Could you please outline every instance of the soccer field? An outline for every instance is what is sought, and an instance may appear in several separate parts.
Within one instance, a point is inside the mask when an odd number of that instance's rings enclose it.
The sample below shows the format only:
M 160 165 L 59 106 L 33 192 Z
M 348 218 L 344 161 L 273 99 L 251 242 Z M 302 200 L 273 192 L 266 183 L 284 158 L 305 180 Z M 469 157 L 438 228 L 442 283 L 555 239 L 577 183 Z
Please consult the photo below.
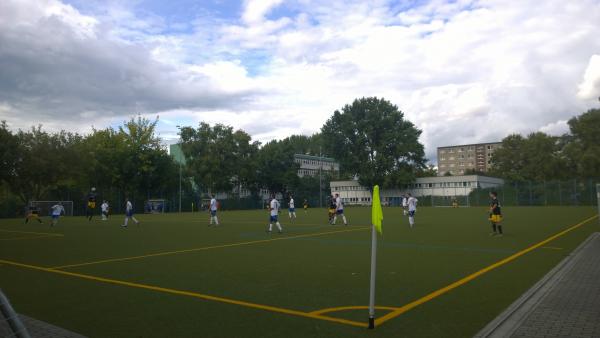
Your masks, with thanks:
M 325 209 L 299 210 L 297 220 L 290 222 L 285 211 L 280 216 L 285 233 L 265 234 L 268 217 L 267 211 L 229 211 L 220 213 L 221 227 L 208 227 L 208 213 L 139 215 L 140 226 L 131 223 L 128 229 L 119 227 L 124 218 L 118 214 L 105 223 L 97 219 L 89 222 L 83 217 L 65 217 L 53 228 L 36 222 L 25 225 L 21 219 L 0 220 L 0 285 L 18 312 L 91 337 L 389 337 L 469 337 L 477 332 L 568 254 L 591 233 L 599 230 L 596 207 L 505 207 L 504 237 L 491 237 L 486 208 L 418 208 L 415 228 L 411 229 L 400 208 L 384 208 L 384 232 L 379 241 L 376 297 L 378 325 L 374 331 L 366 330 L 369 287 L 370 238 L 370 208 L 346 208 L 350 227 L 327 225 Z

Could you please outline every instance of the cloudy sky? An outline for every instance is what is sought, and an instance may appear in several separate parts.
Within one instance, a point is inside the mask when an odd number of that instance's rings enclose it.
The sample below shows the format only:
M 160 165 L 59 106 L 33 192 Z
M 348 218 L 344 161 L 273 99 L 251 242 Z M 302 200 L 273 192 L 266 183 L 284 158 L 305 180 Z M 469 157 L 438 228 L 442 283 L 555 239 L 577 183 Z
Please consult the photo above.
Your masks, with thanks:
M 422 139 L 429 159 L 434 160 L 436 146 L 500 140 L 509 133 L 526 133 L 538 130 L 553 134 L 566 132 L 566 120 L 600 103 L 600 0 L 514 0 L 399 1 L 311 0 L 121 0 L 1 0 L 0 5 L 0 118 L 16 129 L 41 124 L 47 129 L 89 132 L 94 127 L 116 126 L 137 113 L 152 117 L 160 115 L 160 135 L 170 143 L 177 138 L 177 125 L 196 125 L 200 122 L 222 123 L 246 130 L 257 140 L 279 139 L 295 133 L 308 135 L 317 132 L 333 111 L 361 96 L 382 96 L 397 105 L 423 132 Z

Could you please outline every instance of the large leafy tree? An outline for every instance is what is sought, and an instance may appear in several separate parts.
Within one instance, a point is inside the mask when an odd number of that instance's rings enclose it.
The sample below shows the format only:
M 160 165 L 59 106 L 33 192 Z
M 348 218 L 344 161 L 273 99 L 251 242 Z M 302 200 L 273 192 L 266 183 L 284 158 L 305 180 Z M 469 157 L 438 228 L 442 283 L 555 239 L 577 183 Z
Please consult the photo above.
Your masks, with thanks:
M 15 173 L 15 167 L 19 158 L 18 153 L 19 144 L 16 136 L 9 130 L 7 125 L 5 121 L 0 122 L 0 182 L 7 182 Z
M 348 176 L 358 176 L 360 183 L 365 186 L 372 187 L 375 183 L 385 187 L 390 187 L 411 182 L 415 179 L 417 173 L 425 167 L 424 148 L 418 139 L 421 133 L 412 123 L 404 118 L 404 114 L 394 105 L 387 100 L 374 97 L 355 99 L 351 105 L 345 105 L 340 112 L 336 110 L 332 116 L 321 129 L 323 146 L 329 154 L 340 161 L 342 171 Z
M 280 141 L 275 140 L 265 144 L 260 150 L 257 157 L 257 165 L 256 176 L 258 184 L 262 187 L 267 189 L 272 193 L 280 192 L 284 194 L 288 191 L 298 186 L 299 180 L 297 173 L 299 165 L 294 160 L 294 155 L 295 151 L 290 142 Z
M 253 187 L 254 178 L 252 174 L 255 170 L 254 157 L 258 150 L 258 143 L 252 142 L 249 135 L 240 130 L 234 132 L 233 127 L 218 124 L 213 127 L 206 123 L 202 122 L 197 129 L 190 127 L 180 128 L 181 147 L 187 161 L 188 172 L 193 178 L 197 185 L 212 192 L 223 191 L 231 191 L 234 186 L 241 183 L 246 184 L 246 186 Z
M 81 141 L 81 136 L 63 131 L 53 134 L 43 131 L 40 125 L 27 131 L 20 130 L 15 135 L 18 146 L 11 173 L 7 180 L 12 192 L 19 196 L 23 203 L 32 200 L 38 200 L 45 196 L 51 190 L 67 184 L 73 177 L 74 170 L 77 166 L 77 156 L 75 145 Z
M 490 174 L 517 181 L 529 180 L 540 181 L 564 178 L 568 174 L 567 167 L 567 163 L 561 152 L 561 138 L 550 136 L 541 132 L 530 133 L 527 137 L 515 134 L 510 135 L 502 140 L 502 146 L 494 152 L 491 160 L 494 167 Z
M 569 158 L 571 166 L 576 172 L 579 177 L 600 177 L 600 109 L 592 109 L 579 116 L 573 118 L 568 121 L 570 132 L 565 150 L 565 154 Z

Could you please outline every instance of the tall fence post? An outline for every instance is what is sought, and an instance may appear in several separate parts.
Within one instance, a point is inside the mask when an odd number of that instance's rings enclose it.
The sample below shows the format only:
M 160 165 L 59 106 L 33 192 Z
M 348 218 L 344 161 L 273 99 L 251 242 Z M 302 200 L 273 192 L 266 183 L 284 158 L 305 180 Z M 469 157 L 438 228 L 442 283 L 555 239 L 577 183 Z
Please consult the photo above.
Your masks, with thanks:
M 563 206 L 562 205 L 562 196 L 561 185 L 561 181 L 558 181 L 558 185 L 559 199 L 559 205 Z

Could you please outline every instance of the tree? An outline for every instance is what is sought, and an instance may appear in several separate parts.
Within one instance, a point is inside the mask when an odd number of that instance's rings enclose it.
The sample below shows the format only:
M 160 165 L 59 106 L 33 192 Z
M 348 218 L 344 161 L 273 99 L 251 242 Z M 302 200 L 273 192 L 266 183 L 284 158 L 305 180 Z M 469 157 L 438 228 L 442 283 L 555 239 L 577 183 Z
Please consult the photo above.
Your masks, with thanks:
M 78 157 L 74 150 L 76 145 L 82 138 L 78 135 L 63 131 L 53 134 L 45 133 L 39 125 L 28 131 L 19 131 L 15 136 L 18 144 L 14 166 L 7 182 L 13 193 L 18 196 L 25 203 L 30 200 L 38 200 L 45 196 L 51 190 L 56 188 L 73 177 L 74 167 Z
M 289 142 L 279 141 L 275 140 L 265 144 L 258 153 L 256 177 L 259 185 L 267 189 L 272 193 L 280 192 L 285 195 L 288 190 L 298 186 L 299 180 L 297 173 L 299 165 L 294 160 L 294 150 Z
M 350 105 L 345 105 L 341 112 L 336 110 L 333 115 L 325 124 L 321 130 L 324 148 L 331 155 L 340 161 L 341 169 L 346 176 L 358 176 L 361 185 L 371 187 L 376 184 L 386 187 L 393 187 L 408 183 L 414 180 L 417 173 L 425 167 L 424 148 L 418 140 L 421 133 L 410 121 L 404 119 L 404 114 L 394 105 L 384 99 L 370 97 L 357 99 Z
M 570 135 L 567 136 L 568 140 L 565 149 L 565 154 L 568 158 L 571 166 L 579 177 L 589 178 L 594 177 L 600 177 L 600 109 L 592 109 L 577 117 L 572 118 L 568 122 L 570 129 Z
M 417 172 L 416 177 L 434 177 L 438 176 L 438 171 L 436 167 L 432 165 L 430 165 L 425 168 Z
M 15 166 L 19 157 L 18 154 L 18 150 L 19 146 L 17 137 L 9 130 L 7 125 L 5 121 L 0 122 L 0 182 L 4 181 L 8 182 L 15 173 Z
M 258 150 L 259 142 L 252 143 L 250 135 L 240 130 L 234 132 L 232 127 L 218 124 L 213 127 L 206 123 L 202 122 L 197 129 L 186 127 L 180 128 L 181 148 L 187 160 L 187 168 L 190 175 L 199 186 L 207 189 L 212 192 L 230 192 L 235 185 L 245 183 L 250 188 L 254 186 L 252 174 L 255 169 L 254 157 Z
M 564 158 L 561 154 L 560 138 L 547 135 L 541 132 L 530 133 L 526 138 L 516 134 L 510 135 L 502 140 L 502 146 L 493 153 L 491 160 L 493 166 L 490 174 L 517 181 L 532 180 L 542 182 L 540 181 L 564 178 L 567 171 L 567 164 Z

